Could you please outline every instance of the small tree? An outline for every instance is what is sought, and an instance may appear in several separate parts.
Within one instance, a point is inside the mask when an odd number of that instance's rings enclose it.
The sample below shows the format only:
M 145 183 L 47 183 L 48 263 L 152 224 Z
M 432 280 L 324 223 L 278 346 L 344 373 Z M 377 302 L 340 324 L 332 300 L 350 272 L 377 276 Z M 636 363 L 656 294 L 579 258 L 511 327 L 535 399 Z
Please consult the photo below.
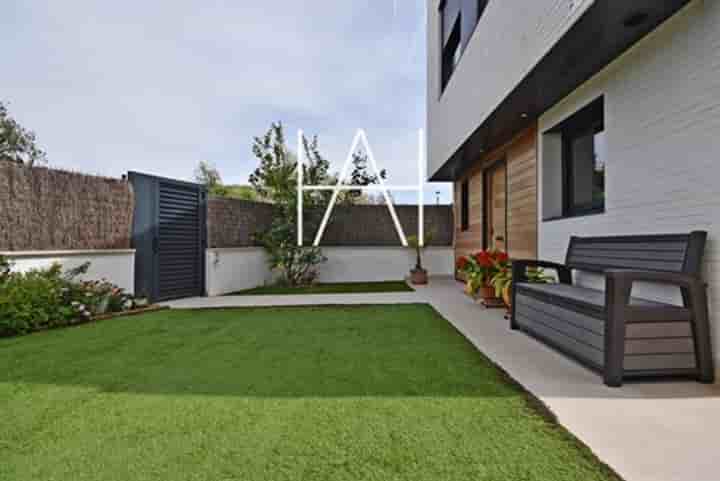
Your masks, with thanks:
M 45 152 L 37 146 L 35 133 L 22 127 L 9 113 L 6 104 L 0 101 L 0 161 L 4 161 L 31 166 L 37 163 L 44 163 L 47 161 Z
M 356 151 L 352 157 L 353 170 L 350 177 L 350 184 L 360 186 L 374 185 L 387 178 L 387 173 L 385 169 L 381 170 L 379 174 L 370 174 L 368 170 L 368 155 L 361 151 Z M 366 204 L 371 203 L 370 196 L 364 193 L 360 190 L 352 190 L 344 192 L 340 199 L 341 204 L 349 205 L 361 203 Z
M 261 200 L 252 186 L 248 185 L 235 185 L 231 184 L 225 185 L 222 186 L 225 193 L 221 196 L 230 198 L 253 201 L 257 201 Z M 214 195 L 220 195 L 219 193 Z
M 205 161 L 201 161 L 195 169 L 194 176 L 196 182 L 206 186 L 209 194 L 216 196 L 253 201 L 260 200 L 254 188 L 249 185 L 240 185 L 224 184 L 220 173 L 213 163 Z
M 195 181 L 205 186 L 210 194 L 220 196 L 225 196 L 227 192 L 222 183 L 221 175 L 215 165 L 207 161 L 200 161 L 194 172 Z
M 312 282 L 317 274 L 317 266 L 326 260 L 319 248 L 313 247 L 301 247 L 297 245 L 297 158 L 287 149 L 282 123 L 274 123 L 265 135 L 254 139 L 253 152 L 260 161 L 260 165 L 250 176 L 250 183 L 261 197 L 271 200 L 274 208 L 273 217 L 270 228 L 259 235 L 258 239 L 268 252 L 271 268 L 279 270 L 282 282 L 294 286 Z M 303 173 L 308 183 L 327 184 L 329 164 L 319 153 L 317 137 L 311 140 L 303 139 L 303 145 L 308 162 L 303 167 Z M 319 208 L 328 196 L 307 192 L 303 196 L 303 201 L 308 213 L 303 224 L 313 230 L 317 223 Z

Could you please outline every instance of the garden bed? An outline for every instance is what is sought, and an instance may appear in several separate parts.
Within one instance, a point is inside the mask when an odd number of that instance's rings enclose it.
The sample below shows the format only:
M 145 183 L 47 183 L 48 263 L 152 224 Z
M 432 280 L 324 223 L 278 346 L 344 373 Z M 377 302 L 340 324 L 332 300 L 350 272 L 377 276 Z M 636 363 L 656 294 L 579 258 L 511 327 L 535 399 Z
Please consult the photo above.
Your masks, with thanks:
M 85 325 L 98 322 L 122 317 L 135 316 L 146 314 L 169 309 L 169 306 L 153 305 L 130 310 L 104 314 L 95 316 L 88 318 L 79 318 L 60 324 L 53 324 L 41 327 L 37 327 L 30 331 L 22 333 L 4 334 L 0 332 L 0 338 L 7 338 L 53 330 Z
M 86 263 L 66 271 L 60 263 L 54 263 L 50 267 L 25 271 L 13 271 L 13 264 L 0 255 L 0 337 L 10 337 L 58 328 L 78 325 L 96 321 L 117 315 L 146 311 L 155 306 L 149 306 L 146 299 L 138 299 L 106 280 L 83 280 L 82 278 L 88 271 L 90 263 Z

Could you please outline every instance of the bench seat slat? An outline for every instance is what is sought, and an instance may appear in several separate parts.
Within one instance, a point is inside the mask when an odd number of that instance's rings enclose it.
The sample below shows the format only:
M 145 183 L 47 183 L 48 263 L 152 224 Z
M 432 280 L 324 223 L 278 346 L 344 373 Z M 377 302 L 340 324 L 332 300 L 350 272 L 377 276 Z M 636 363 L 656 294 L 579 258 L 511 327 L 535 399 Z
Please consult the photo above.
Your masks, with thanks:
M 582 308 L 593 311 L 604 317 L 605 307 L 605 293 L 601 290 L 572 285 L 560 284 L 543 284 L 519 283 L 516 287 L 519 293 L 532 296 L 541 299 L 549 298 L 558 303 L 569 302 L 577 305 Z M 631 298 L 631 306 L 646 307 L 678 307 L 667 304 L 635 297 Z

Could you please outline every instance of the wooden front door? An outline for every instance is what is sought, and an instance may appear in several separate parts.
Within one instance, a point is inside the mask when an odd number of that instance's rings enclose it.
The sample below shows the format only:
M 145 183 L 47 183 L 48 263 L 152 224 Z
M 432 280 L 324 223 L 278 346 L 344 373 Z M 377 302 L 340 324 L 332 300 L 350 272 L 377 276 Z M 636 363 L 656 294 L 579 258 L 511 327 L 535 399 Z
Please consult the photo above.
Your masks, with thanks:
M 506 160 L 501 160 L 485 171 L 484 178 L 484 214 L 484 245 L 485 249 L 494 248 L 506 251 L 508 247 L 507 244 L 507 175 Z

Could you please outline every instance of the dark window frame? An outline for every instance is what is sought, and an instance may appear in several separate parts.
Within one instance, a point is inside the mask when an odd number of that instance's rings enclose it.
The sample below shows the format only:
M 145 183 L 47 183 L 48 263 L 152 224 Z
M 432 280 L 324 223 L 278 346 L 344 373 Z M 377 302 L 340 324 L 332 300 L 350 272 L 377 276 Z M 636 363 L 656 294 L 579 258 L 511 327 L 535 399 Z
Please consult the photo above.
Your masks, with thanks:
M 453 32 L 448 38 L 447 44 L 445 41 L 445 9 L 447 4 L 447 0 L 442 0 L 438 8 L 439 12 L 440 50 L 440 79 L 440 90 L 439 95 L 442 96 L 454 73 L 467 46 L 474 35 L 480 20 L 484 14 L 490 1 L 491 0 L 476 0 L 474 5 L 475 11 L 475 17 L 472 26 L 468 25 L 463 25 L 463 19 L 472 13 L 471 0 L 463 0 L 456 17 L 452 23 Z M 469 34 L 463 38 L 463 29 L 469 29 Z M 454 61 L 456 55 L 459 55 L 457 61 Z M 458 38 L 452 38 L 454 34 Z M 456 44 L 451 46 L 452 42 Z
M 477 0 L 477 4 L 476 6 L 477 10 L 476 21 L 476 25 L 482 17 L 487 7 L 490 0 Z
M 598 119 L 589 124 L 573 128 L 563 132 L 562 143 L 562 152 L 563 160 L 562 164 L 563 186 L 563 217 L 576 217 L 588 215 L 605 213 L 605 198 L 599 201 L 593 200 L 589 203 L 583 204 L 579 204 L 575 201 L 574 174 L 574 168 L 575 162 L 572 145 L 574 141 L 582 137 L 590 135 L 595 135 L 604 131 L 604 123 L 603 119 Z
M 451 32 L 447 42 L 442 48 L 441 55 L 441 91 L 444 91 L 456 69 L 457 65 L 455 58 L 461 48 L 462 30 L 462 12 L 459 12 L 453 24 Z M 442 34 L 444 37 L 444 30 Z
M 599 201 L 594 201 L 589 204 L 579 205 L 574 202 L 573 167 L 573 152 L 572 143 L 579 138 L 590 134 L 594 135 L 605 131 L 605 107 L 604 96 L 600 96 L 581 108 L 554 127 L 544 133 L 560 134 L 561 138 L 561 165 L 562 211 L 561 215 L 543 219 L 544 222 L 568 218 L 602 214 L 606 211 L 606 187 L 603 183 L 603 199 Z
M 463 233 L 469 230 L 469 206 L 470 208 L 469 199 L 469 179 L 466 179 L 461 182 L 460 204 L 460 220 L 461 222 L 460 229 Z

